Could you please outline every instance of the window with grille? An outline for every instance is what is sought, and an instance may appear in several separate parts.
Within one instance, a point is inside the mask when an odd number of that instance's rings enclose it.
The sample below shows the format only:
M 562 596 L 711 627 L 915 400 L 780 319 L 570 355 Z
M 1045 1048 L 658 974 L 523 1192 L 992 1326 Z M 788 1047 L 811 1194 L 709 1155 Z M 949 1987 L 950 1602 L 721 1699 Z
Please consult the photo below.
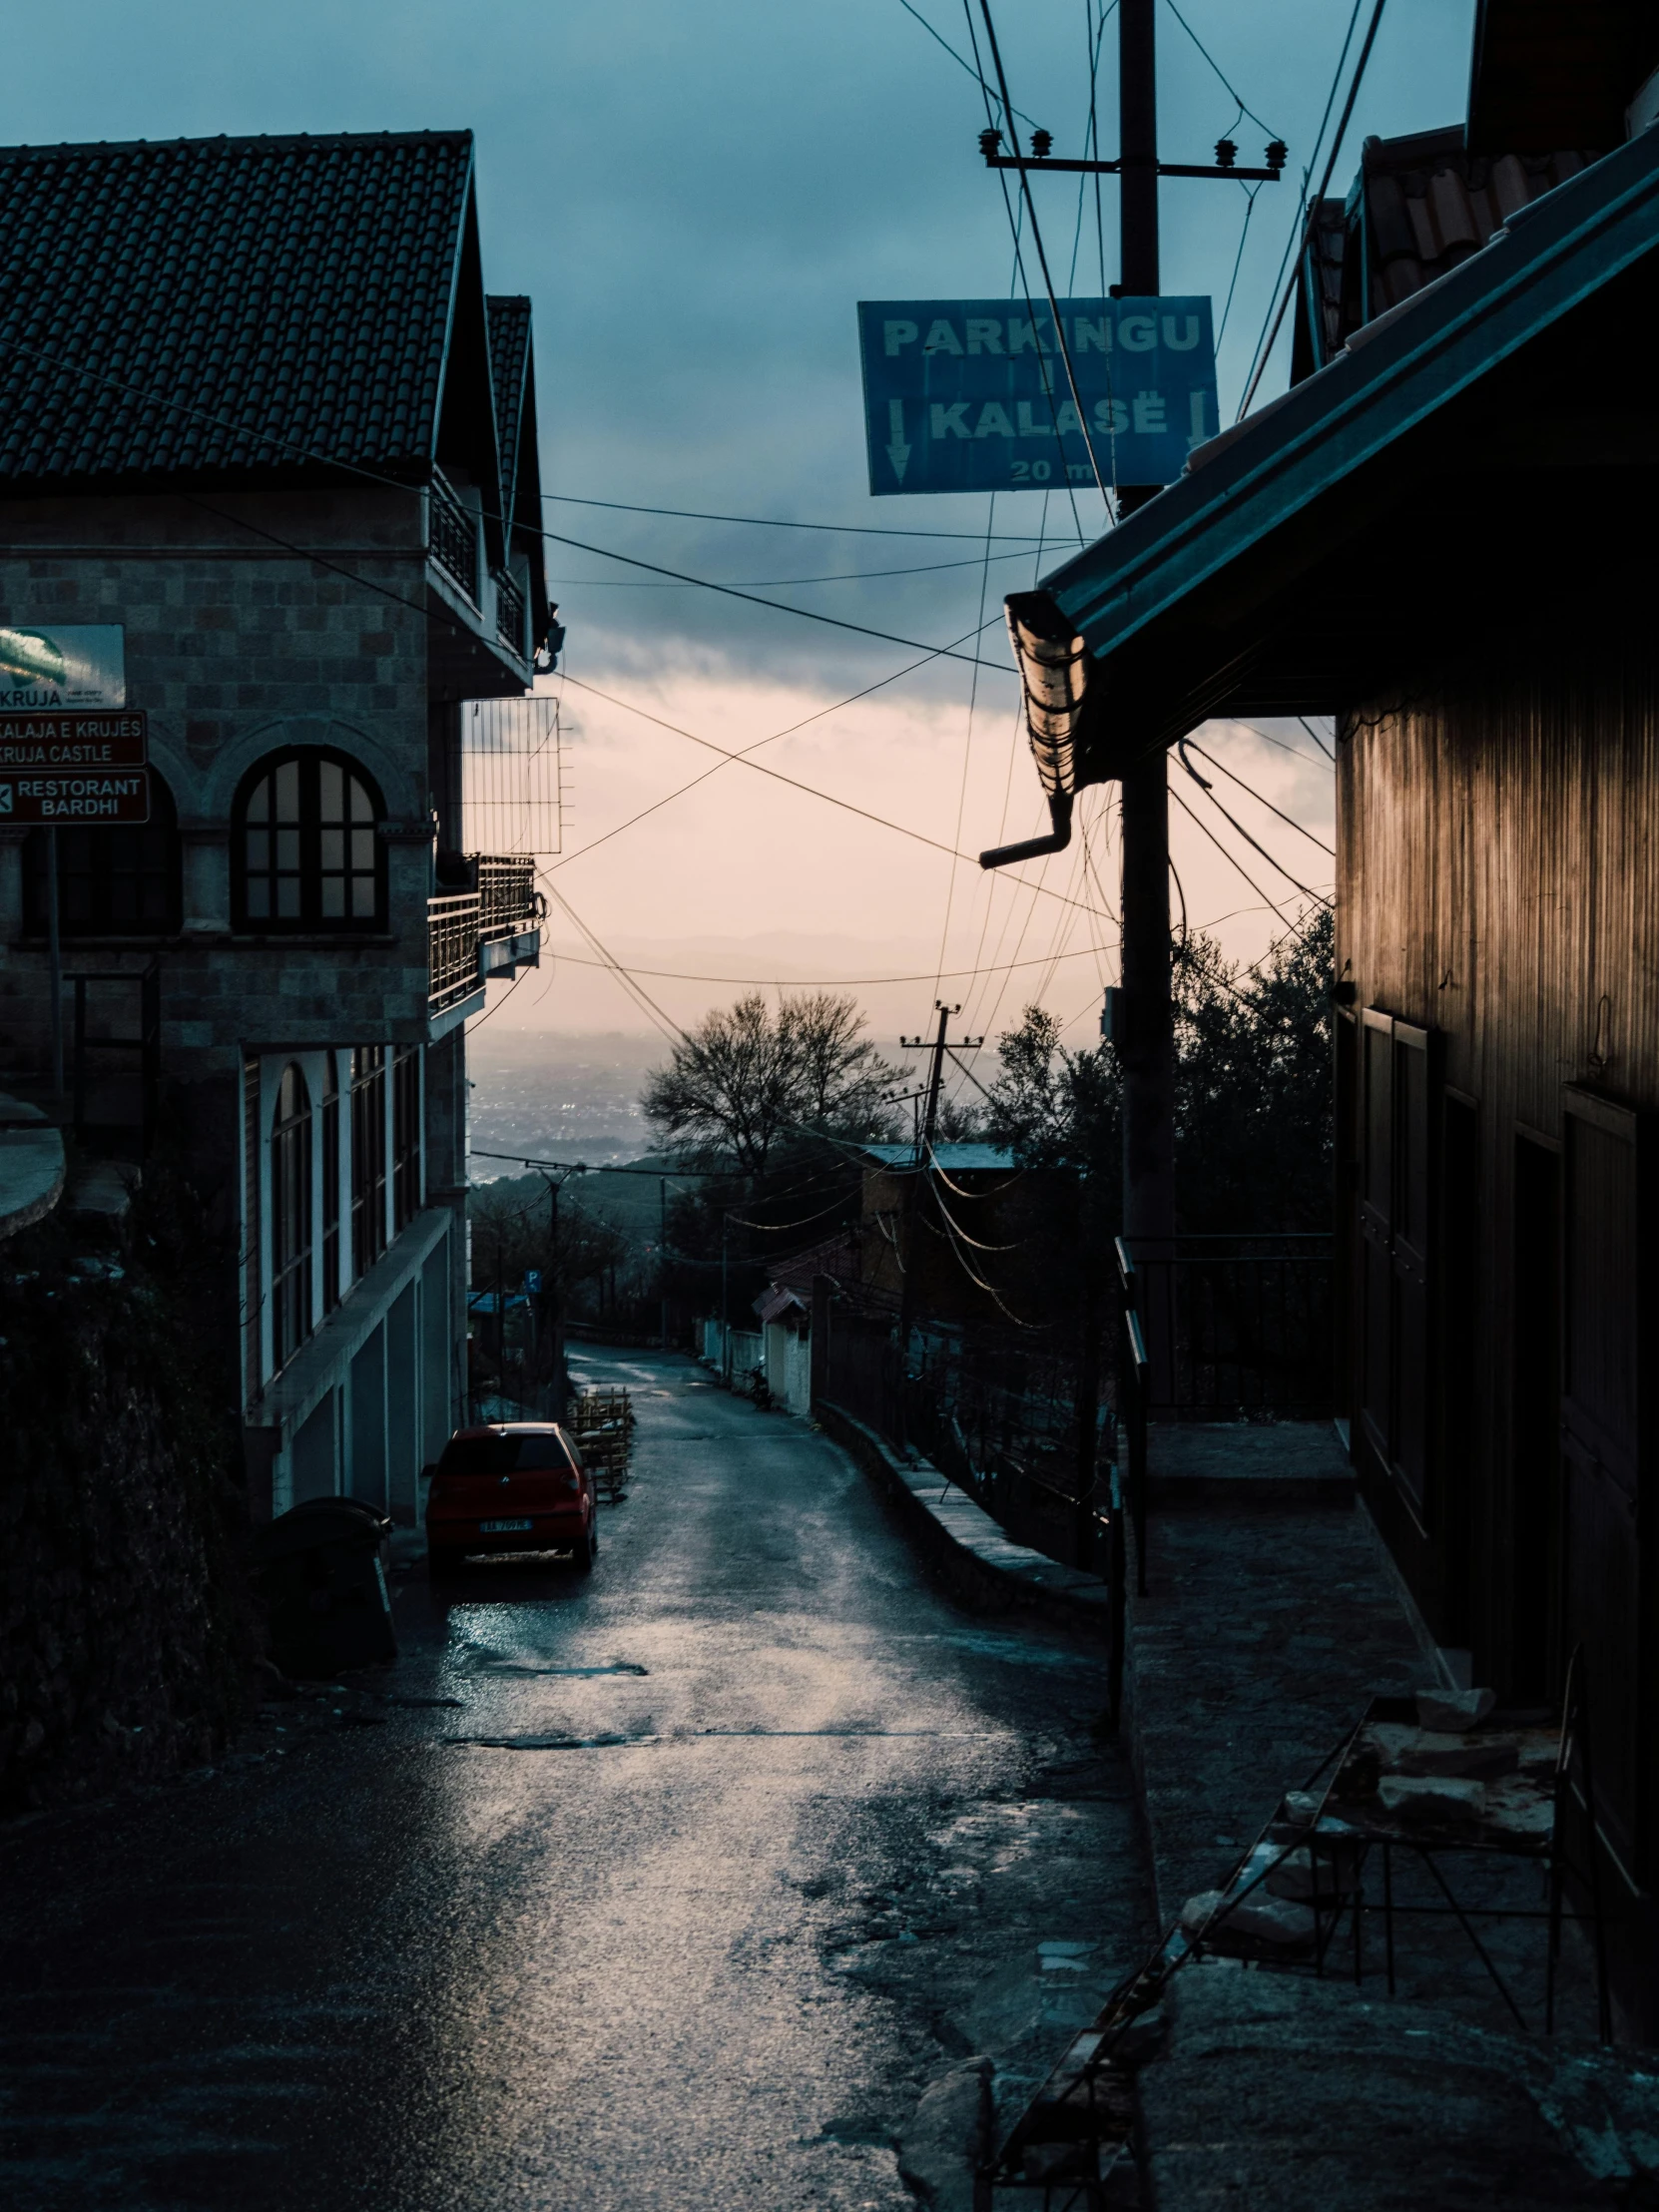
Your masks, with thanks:
M 142 826 L 67 825 L 57 829 L 59 928 L 64 937 L 172 935 L 182 928 L 181 850 L 174 800 L 162 779 L 151 770 L 151 822 Z M 48 927 L 47 839 L 55 832 L 39 828 L 29 831 L 24 848 L 25 929 L 30 935 L 45 935 Z
M 331 1050 L 324 1057 L 323 1093 L 320 1110 L 322 1181 L 322 1305 L 325 1313 L 333 1310 L 340 1298 L 340 1104 L 335 1055 Z
M 386 1249 L 386 1051 L 382 1046 L 356 1049 L 352 1054 L 351 1104 L 352 1260 L 353 1277 L 360 1277 Z
M 397 1050 L 393 1068 L 393 1189 L 394 1231 L 400 1233 L 419 1210 L 421 1199 L 421 1091 L 419 1050 L 411 1045 Z
M 236 925 L 253 930 L 366 930 L 385 925 L 385 852 L 376 831 L 383 810 L 363 772 L 344 758 L 320 749 L 304 749 L 265 761 L 246 779 L 237 803 L 234 837 Z
M 310 1332 L 311 1296 L 311 1119 L 308 1093 L 301 1070 L 292 1062 L 284 1069 L 277 1091 L 272 1134 L 271 1161 L 273 1346 L 274 1370 L 280 1371 Z

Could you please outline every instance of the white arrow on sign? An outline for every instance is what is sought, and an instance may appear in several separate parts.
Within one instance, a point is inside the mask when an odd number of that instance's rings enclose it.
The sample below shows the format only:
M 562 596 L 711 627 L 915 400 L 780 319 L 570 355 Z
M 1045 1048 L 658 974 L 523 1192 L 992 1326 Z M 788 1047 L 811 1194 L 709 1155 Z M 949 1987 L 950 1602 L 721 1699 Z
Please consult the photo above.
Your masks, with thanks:
M 889 441 L 886 450 L 898 481 L 902 482 L 911 449 L 904 439 L 903 402 L 899 399 L 890 399 L 888 403 L 889 429 Z

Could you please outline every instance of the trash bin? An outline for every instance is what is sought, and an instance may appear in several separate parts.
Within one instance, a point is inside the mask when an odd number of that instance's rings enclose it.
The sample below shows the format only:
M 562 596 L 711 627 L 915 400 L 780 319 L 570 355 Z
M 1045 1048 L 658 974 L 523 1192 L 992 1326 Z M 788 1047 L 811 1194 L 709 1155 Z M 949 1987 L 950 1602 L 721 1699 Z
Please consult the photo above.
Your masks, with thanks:
M 320 1679 L 350 1668 L 395 1659 L 397 1651 L 380 1551 L 392 1524 L 377 1508 L 344 1495 L 304 1501 L 257 1533 L 254 1549 L 255 1576 L 267 1601 L 273 1658 L 283 1673 L 298 1679 Z

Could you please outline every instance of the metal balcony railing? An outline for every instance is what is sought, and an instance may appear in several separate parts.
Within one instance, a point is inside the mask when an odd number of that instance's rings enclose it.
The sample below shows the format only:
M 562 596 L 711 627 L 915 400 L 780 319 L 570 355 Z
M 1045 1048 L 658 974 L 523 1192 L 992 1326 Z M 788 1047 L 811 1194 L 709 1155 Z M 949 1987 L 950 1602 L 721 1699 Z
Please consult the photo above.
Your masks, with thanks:
M 462 892 L 428 899 L 429 972 L 429 1011 L 437 1015 L 472 994 L 480 985 L 479 942 L 479 898 L 477 892 Z
M 539 902 L 534 883 L 534 860 L 532 856 L 479 856 L 477 860 L 477 879 L 480 904 L 479 931 L 480 941 L 492 941 L 519 934 L 533 926 L 539 917 Z
M 440 474 L 434 472 L 429 485 L 429 554 L 476 606 L 479 594 L 478 532 L 476 519 Z
M 495 589 L 496 627 L 498 637 L 519 658 L 525 657 L 525 598 L 514 579 L 503 570 L 493 571 L 493 581 Z
M 480 948 L 536 931 L 545 908 L 545 899 L 535 890 L 533 857 L 474 855 L 469 862 L 476 888 L 431 897 L 427 901 L 430 975 L 428 1004 L 431 1015 L 441 1014 L 480 988 L 485 972 Z

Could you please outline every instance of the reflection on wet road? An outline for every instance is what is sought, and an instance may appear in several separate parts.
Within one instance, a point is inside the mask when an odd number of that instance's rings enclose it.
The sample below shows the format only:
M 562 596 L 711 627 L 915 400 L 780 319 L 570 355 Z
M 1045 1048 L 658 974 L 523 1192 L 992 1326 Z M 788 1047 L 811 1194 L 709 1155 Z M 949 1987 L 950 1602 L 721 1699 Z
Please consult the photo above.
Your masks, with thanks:
M 935 1592 L 858 1473 L 810 1427 L 726 1397 L 688 1361 L 585 1353 L 580 1368 L 640 1392 L 637 1470 L 627 1503 L 605 1512 L 595 1572 L 480 1567 L 436 1597 L 418 1568 L 397 1585 L 401 1661 L 306 1729 L 276 1706 L 226 1768 L 109 1809 L 42 1818 L 1 1834 L 0 2202 L 50 2212 L 392 2208 L 397 2212 L 726 2207 L 892 2211 L 912 2204 L 891 2147 L 929 2077 L 967 2052 L 994 2052 L 1011 2103 L 1130 1959 L 1144 1925 L 1144 1886 L 1124 1766 L 1092 1733 L 1105 1699 L 1099 1646 L 963 1614 Z

